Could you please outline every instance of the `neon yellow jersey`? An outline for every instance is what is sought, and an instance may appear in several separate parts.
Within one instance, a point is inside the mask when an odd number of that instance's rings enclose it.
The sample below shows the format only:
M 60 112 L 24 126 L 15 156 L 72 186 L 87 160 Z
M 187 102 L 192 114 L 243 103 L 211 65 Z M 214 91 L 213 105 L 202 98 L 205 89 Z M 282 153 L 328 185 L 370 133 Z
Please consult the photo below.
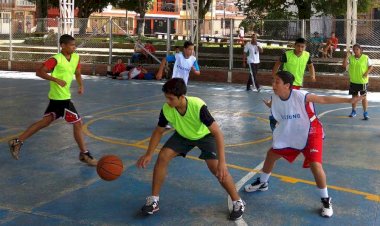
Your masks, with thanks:
M 183 116 L 178 112 L 176 108 L 170 107 L 166 102 L 163 107 L 163 113 L 165 117 L 168 121 L 181 136 L 187 139 L 192 140 L 197 140 L 202 138 L 210 133 L 210 132 L 206 125 L 201 122 L 200 117 L 200 111 L 205 102 L 199 98 L 195 97 L 187 97 L 187 109 L 185 115 Z
M 351 83 L 360 84 L 367 84 L 368 82 L 368 75 L 367 77 L 363 77 L 363 75 L 368 69 L 368 61 L 369 57 L 367 55 L 363 54 L 362 54 L 359 59 L 356 59 L 354 55 L 351 55 L 349 58 L 349 73 L 350 81 Z
M 75 53 L 71 54 L 71 58 L 69 62 L 65 56 L 61 53 L 54 55 L 53 58 L 56 59 L 57 63 L 52 73 L 51 72 L 51 76 L 65 81 L 67 86 L 63 87 L 59 86 L 58 84 L 52 81 L 50 81 L 50 90 L 48 95 L 49 99 L 56 100 L 66 100 L 71 99 L 71 94 L 70 90 L 71 84 L 75 74 L 75 72 L 79 62 L 79 55 Z
M 298 86 L 302 86 L 303 84 L 303 80 L 306 67 L 310 56 L 309 52 L 305 51 L 302 52 L 301 56 L 299 56 L 295 55 L 294 50 L 289 50 L 284 54 L 286 54 L 287 62 L 285 62 L 283 66 L 283 70 L 292 73 L 295 79 L 293 83 L 293 85 Z

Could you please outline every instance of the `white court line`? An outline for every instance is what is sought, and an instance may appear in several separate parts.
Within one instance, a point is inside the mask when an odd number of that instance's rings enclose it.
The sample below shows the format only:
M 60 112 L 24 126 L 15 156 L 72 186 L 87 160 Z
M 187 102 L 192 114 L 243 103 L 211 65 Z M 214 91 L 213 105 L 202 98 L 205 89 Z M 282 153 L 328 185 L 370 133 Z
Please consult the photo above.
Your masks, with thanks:
M 255 167 L 253 171 L 250 172 L 246 175 L 240 180 L 235 184 L 236 190 L 239 191 L 244 184 L 256 174 L 258 170 L 262 169 L 264 162 L 263 160 L 260 164 Z M 242 218 L 236 221 L 235 220 L 235 224 L 239 226 L 245 226 L 249 225 L 243 220 L 245 219 Z M 231 213 L 233 207 L 231 198 L 232 197 L 228 196 L 228 208 Z
M 248 173 L 235 184 L 237 191 L 239 191 L 244 184 L 254 176 L 257 172 L 257 171 L 262 169 L 264 162 L 263 160 L 261 163 L 257 165 L 254 169 L 254 171 Z M 346 107 L 342 108 L 339 108 L 326 111 L 318 115 L 318 118 L 320 118 L 329 113 L 340 110 L 350 109 L 353 107 Z M 249 225 L 244 221 L 243 217 L 242 219 L 235 221 L 235 224 L 239 226 L 245 226 Z M 232 209 L 232 201 L 229 195 L 228 198 L 228 208 L 230 212 Z M 368 106 L 368 108 L 375 107 L 380 107 L 380 105 L 375 105 L 377 106 Z M 356 108 L 360 108 L 362 107 L 358 107 Z

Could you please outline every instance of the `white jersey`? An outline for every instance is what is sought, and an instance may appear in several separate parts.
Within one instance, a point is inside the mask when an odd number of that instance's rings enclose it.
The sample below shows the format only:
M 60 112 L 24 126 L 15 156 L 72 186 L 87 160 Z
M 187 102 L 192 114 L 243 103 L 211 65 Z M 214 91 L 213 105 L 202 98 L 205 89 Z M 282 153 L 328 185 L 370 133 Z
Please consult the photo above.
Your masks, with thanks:
M 277 149 L 292 148 L 299 150 L 304 149 L 307 143 L 311 122 L 316 118 L 313 103 L 309 103 L 308 107 L 311 111 L 311 117 L 309 117 L 306 107 L 306 97 L 309 92 L 297 90 L 292 90 L 288 99 L 283 101 L 280 97 L 276 95 L 272 95 L 272 102 L 271 109 L 273 117 L 277 120 L 279 124 L 275 129 L 273 133 L 273 149 Z
M 249 54 L 247 58 L 247 63 L 253 63 L 257 64 L 260 63 L 260 54 L 259 49 L 258 47 L 262 48 L 262 44 L 259 42 L 258 41 L 256 45 L 254 45 L 250 42 L 247 42 L 247 43 L 244 48 L 244 52 L 246 53 L 249 52 Z
M 186 86 L 187 84 L 190 72 L 193 66 L 196 59 L 194 56 L 190 56 L 190 57 L 186 59 L 183 55 L 183 53 L 179 53 L 175 54 L 175 63 L 173 69 L 173 73 L 172 78 L 182 78 L 185 82 Z

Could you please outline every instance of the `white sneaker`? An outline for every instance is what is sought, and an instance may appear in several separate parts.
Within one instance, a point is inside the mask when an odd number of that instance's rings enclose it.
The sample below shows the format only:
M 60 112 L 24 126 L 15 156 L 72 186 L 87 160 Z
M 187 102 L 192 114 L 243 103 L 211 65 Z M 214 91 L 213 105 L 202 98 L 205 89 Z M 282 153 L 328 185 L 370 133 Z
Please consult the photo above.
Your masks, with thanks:
M 333 210 L 331 201 L 331 197 L 327 197 L 329 198 L 321 198 L 322 206 L 321 212 L 321 216 L 326 217 L 331 217 L 333 214 Z
M 260 177 L 258 177 L 253 183 L 245 186 L 245 191 L 248 192 L 263 191 L 267 191 L 268 189 L 268 182 L 260 182 Z

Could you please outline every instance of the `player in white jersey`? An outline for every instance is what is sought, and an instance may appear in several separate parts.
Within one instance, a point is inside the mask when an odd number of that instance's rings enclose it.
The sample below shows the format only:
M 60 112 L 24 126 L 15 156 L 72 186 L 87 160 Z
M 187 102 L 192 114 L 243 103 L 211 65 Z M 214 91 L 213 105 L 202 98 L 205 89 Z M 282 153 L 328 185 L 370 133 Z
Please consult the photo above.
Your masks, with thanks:
M 333 214 L 331 199 L 328 194 L 326 180 L 326 176 L 322 166 L 323 141 L 324 135 L 322 125 L 315 113 L 313 103 L 325 104 L 344 103 L 356 103 L 364 97 L 344 98 L 329 96 L 320 96 L 297 90 L 292 90 L 292 85 L 295 77 L 289 72 L 281 71 L 274 76 L 272 84 L 274 93 L 271 100 L 265 102 L 271 109 L 273 116 L 278 122 L 278 126 L 274 129 L 272 146 L 267 153 L 263 168 L 260 176 L 251 184 L 245 186 L 245 192 L 264 191 L 268 190 L 268 180 L 276 162 L 281 157 L 292 163 L 301 152 L 305 158 L 303 165 L 304 169 L 310 167 L 321 197 L 322 205 L 321 216 L 330 218 Z
M 169 55 L 163 59 L 161 63 L 158 71 L 156 75 L 156 79 L 159 80 L 162 78 L 163 71 L 165 67 L 166 62 L 175 62 L 173 69 L 173 73 L 172 78 L 182 78 L 185 82 L 186 86 L 187 85 L 189 77 L 189 75 L 191 71 L 196 75 L 200 75 L 200 71 L 199 66 L 196 59 L 193 55 L 194 49 L 194 45 L 193 43 L 189 41 L 185 41 L 183 49 L 183 52 L 176 53 L 175 55 Z

